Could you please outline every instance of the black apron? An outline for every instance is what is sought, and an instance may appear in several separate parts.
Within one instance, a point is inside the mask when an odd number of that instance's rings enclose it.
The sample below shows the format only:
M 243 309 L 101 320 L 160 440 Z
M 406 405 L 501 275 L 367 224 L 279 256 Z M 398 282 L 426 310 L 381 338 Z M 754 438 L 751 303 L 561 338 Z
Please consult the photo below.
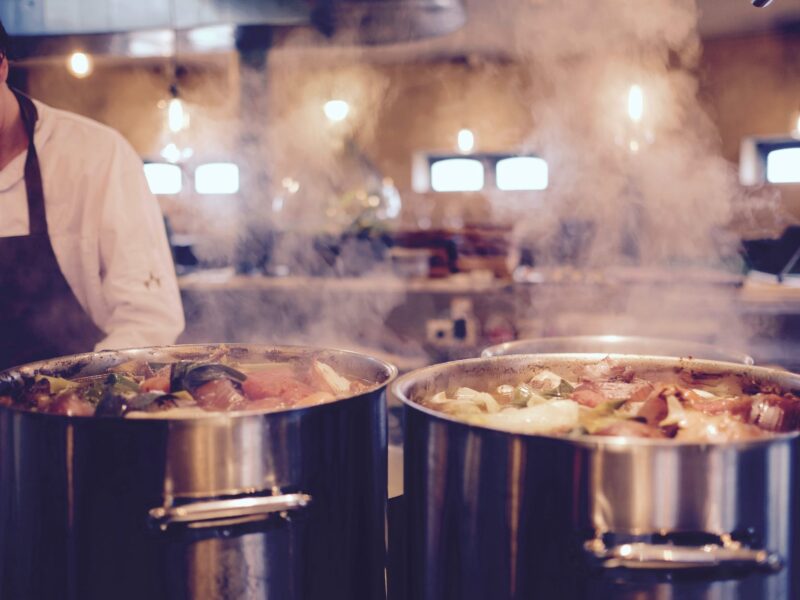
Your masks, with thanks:
M 105 336 L 82 308 L 61 271 L 50 241 L 46 216 L 42 179 L 34 141 L 34 130 L 38 116 L 36 107 L 29 98 L 14 90 L 20 106 L 22 119 L 28 139 L 28 146 L 24 173 L 27 196 L 30 230 L 27 236 L 0 237 L 0 369 L 32 361 L 64 355 L 90 351 Z

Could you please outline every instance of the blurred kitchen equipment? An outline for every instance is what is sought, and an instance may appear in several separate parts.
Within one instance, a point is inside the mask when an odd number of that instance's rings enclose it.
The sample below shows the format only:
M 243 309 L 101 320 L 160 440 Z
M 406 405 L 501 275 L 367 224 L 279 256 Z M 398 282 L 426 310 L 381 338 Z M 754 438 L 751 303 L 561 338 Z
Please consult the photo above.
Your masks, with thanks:
M 372 44 L 382 44 L 404 42 L 451 33 L 461 28 L 466 21 L 466 12 L 462 0 L 317 0 L 312 11 L 312 22 L 324 33 L 353 43 Z
M 429 274 L 430 268 L 431 252 L 427 249 L 421 248 L 420 249 L 395 247 L 389 250 L 388 256 L 392 266 L 393 273 L 399 276 L 409 278 L 427 278 Z
M 575 438 L 514 434 L 469 424 L 422 406 L 416 401 L 457 385 L 481 390 L 528 377 L 538 368 L 576 368 L 602 360 L 604 354 L 562 355 L 507 356 L 459 361 L 421 369 L 399 378 L 391 387 L 391 395 L 405 403 L 404 489 L 407 524 L 408 597 L 417 600 L 559 598 L 607 598 L 624 589 L 637 598 L 672 597 L 787 600 L 800 595 L 800 521 L 792 514 L 800 499 L 800 434 L 794 432 L 748 442 L 711 444 L 590 436 Z M 624 361 L 633 368 L 687 368 L 703 374 L 737 373 L 792 389 L 800 389 L 800 376 L 757 367 L 698 360 L 629 356 Z
M 123 599 L 343 599 L 384 598 L 386 476 L 387 462 L 384 387 L 397 373 L 393 366 L 368 356 L 343 351 L 229 344 L 229 355 L 239 363 L 292 362 L 315 355 L 346 376 L 370 383 L 367 391 L 356 396 L 313 407 L 267 413 L 223 413 L 183 419 L 70 417 L 0 408 L 0 596 L 4 598 Z M 157 362 L 207 359 L 220 346 L 196 345 L 103 352 L 66 357 L 27 365 L 0 374 L 0 394 L 19 377 L 42 372 L 57 376 L 78 377 L 99 374 L 134 358 Z
M 704 359 L 753 365 L 754 361 L 752 357 L 744 353 L 694 341 L 646 337 L 610 335 L 598 336 L 574 336 L 533 338 L 504 343 L 484 349 L 481 355 L 485 357 L 515 354 L 601 353 L 606 354 L 633 354 L 637 355 Z
M 15 35 L 15 57 L 20 58 L 71 53 L 78 46 L 86 53 L 125 56 L 169 56 L 179 46 L 187 52 L 217 52 L 234 49 L 241 28 L 250 28 L 263 38 L 265 46 L 270 44 L 270 27 L 292 27 L 312 25 L 326 35 L 346 44 L 380 44 L 406 42 L 450 33 L 462 27 L 467 19 L 463 0 L 144 0 L 110 3 L 105 0 L 26 0 L 26 2 L 0 2 L 0 18 L 7 29 Z

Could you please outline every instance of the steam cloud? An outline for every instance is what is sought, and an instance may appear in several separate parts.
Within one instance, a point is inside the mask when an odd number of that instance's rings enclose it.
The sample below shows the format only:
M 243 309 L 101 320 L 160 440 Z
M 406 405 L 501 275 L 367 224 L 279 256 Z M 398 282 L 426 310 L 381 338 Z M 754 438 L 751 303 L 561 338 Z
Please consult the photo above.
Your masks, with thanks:
M 518 304 L 518 314 L 527 319 L 519 334 L 612 333 L 688 337 L 742 348 L 747 331 L 741 324 L 732 287 L 708 280 L 708 270 L 724 266 L 733 274 L 740 266 L 736 252 L 739 239 L 730 226 L 776 230 L 782 223 L 757 217 L 758 209 L 736 214 L 738 205 L 774 207 L 774 203 L 745 201 L 733 166 L 722 159 L 717 130 L 698 98 L 698 68 L 702 50 L 697 31 L 698 9 L 694 0 L 571 0 L 567 2 L 536 0 L 470 2 L 467 28 L 443 40 L 416 44 L 402 51 L 403 61 L 445 49 L 502 54 L 524 67 L 525 90 L 518 99 L 530 106 L 532 125 L 521 150 L 544 156 L 550 166 L 550 186 L 532 210 L 529 196 L 490 198 L 497 219 L 513 220 L 515 240 L 534 248 L 538 267 L 548 271 L 557 285 L 536 287 Z M 389 73 L 374 57 L 392 56 L 392 50 L 307 49 L 301 44 L 270 53 L 266 74 L 269 92 L 263 168 L 269 173 L 268 192 L 248 219 L 260 218 L 270 227 L 293 232 L 341 228 L 348 220 L 337 199 L 365 178 L 364 162 L 346 150 L 347 139 L 362 148 L 379 136 L 380 112 L 395 92 Z M 315 288 L 315 316 L 298 335 L 346 346 L 349 341 L 381 343 L 378 336 L 352 331 L 351 323 L 371 323 L 377 328 L 406 296 L 400 291 L 364 302 L 362 290 L 344 299 L 331 284 Z M 280 260 L 292 262 L 291 272 L 310 272 L 319 257 L 305 239 L 287 234 L 273 250 Z M 338 126 L 326 122 L 319 103 L 326 98 L 344 98 L 353 106 L 353 118 Z M 629 114 L 628 99 L 632 86 L 640 86 L 643 100 L 641 119 Z M 292 331 L 292 320 L 274 310 L 274 333 Z M 256 341 L 275 336 L 263 332 Z

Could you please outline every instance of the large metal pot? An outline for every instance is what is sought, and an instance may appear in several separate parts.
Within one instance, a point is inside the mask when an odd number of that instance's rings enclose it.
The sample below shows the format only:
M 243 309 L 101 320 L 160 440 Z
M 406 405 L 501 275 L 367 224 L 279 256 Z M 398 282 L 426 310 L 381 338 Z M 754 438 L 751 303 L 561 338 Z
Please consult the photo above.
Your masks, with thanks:
M 604 355 L 521 355 L 459 361 L 422 369 L 399 378 L 390 392 L 405 403 L 405 496 L 407 515 L 408 597 L 417 600 L 467 599 L 594 598 L 685 598 L 787 599 L 800 597 L 800 519 L 797 514 L 800 491 L 799 434 L 784 434 L 759 441 L 713 445 L 602 437 L 568 438 L 515 434 L 467 424 L 417 404 L 417 400 L 460 385 L 483 389 L 531 376 L 537 367 L 574 368 L 603 359 Z M 688 368 L 709 373 L 743 373 L 793 389 L 800 389 L 800 377 L 786 372 L 720 362 L 628 356 L 623 359 L 634 368 Z
M 320 406 L 269 413 L 216 414 L 192 419 L 144 419 L 69 417 L 0 409 L 0 598 L 77 600 L 119 598 L 153 599 L 372 599 L 384 597 L 386 469 L 385 385 L 397 374 L 394 367 L 373 358 L 343 351 L 321 350 L 318 355 L 341 373 L 372 383 L 366 393 Z M 41 371 L 67 377 L 94 375 L 133 358 L 162 362 L 207 358 L 218 346 L 177 346 L 79 355 L 24 366 L 5 373 L 4 378 Z M 292 361 L 306 358 L 312 349 L 230 344 L 231 354 L 238 362 Z

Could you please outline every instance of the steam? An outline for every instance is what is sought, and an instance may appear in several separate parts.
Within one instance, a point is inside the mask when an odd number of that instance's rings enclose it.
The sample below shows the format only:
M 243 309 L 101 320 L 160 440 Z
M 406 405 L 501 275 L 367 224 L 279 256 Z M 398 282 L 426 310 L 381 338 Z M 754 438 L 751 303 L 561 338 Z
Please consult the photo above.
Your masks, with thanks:
M 648 3 L 614 0 L 578 0 L 559 3 L 535 3 L 524 10 L 526 17 L 515 19 L 520 54 L 530 65 L 536 81 L 549 91 L 534 108 L 535 125 L 527 144 L 547 158 L 552 175 L 547 201 L 557 219 L 588 218 L 595 222 L 592 246 L 582 261 L 588 265 L 629 264 L 656 265 L 716 258 L 718 234 L 731 218 L 731 200 L 738 192 L 734 170 L 720 155 L 716 129 L 697 99 L 698 82 L 694 74 L 700 53 L 696 30 L 697 10 L 692 0 L 656 0 Z M 540 234 L 533 222 L 531 233 Z
M 529 112 L 529 120 L 520 120 L 519 149 L 543 156 L 550 166 L 550 188 L 532 203 L 530 196 L 488 195 L 491 219 L 514 224 L 514 239 L 535 249 L 538 268 L 547 272 L 556 285 L 536 287 L 520 312 L 534 325 L 519 334 L 594 333 L 640 334 L 685 337 L 742 347 L 745 334 L 734 301 L 735 291 L 719 268 L 733 275 L 741 268 L 736 251 L 740 237 L 729 227 L 736 217 L 757 229 L 779 225 L 758 217 L 771 211 L 734 212 L 734 207 L 747 205 L 733 167 L 721 157 L 718 134 L 698 96 L 698 66 L 702 51 L 697 31 L 698 10 L 694 0 L 571 0 L 567 2 L 509 0 L 500 6 L 492 2 L 471 2 L 467 28 L 451 37 L 403 47 L 368 49 L 310 46 L 307 32 L 270 52 L 268 60 L 265 139 L 262 149 L 268 194 L 248 217 L 279 233 L 272 248 L 273 262 L 289 274 L 320 274 L 320 249 L 311 247 L 307 233 L 327 231 L 335 235 L 352 223 L 359 209 L 342 200 L 375 176 L 370 166 L 392 144 L 403 147 L 406 132 L 418 141 L 427 133 L 429 147 L 409 151 L 444 147 L 438 131 L 457 129 L 459 109 L 484 117 L 484 127 L 492 127 L 493 93 L 502 73 L 514 72 L 509 94 Z M 399 93 L 390 63 L 462 51 L 489 58 L 468 59 L 469 83 L 444 83 L 445 93 L 416 111 L 416 117 L 388 139 L 383 117 Z M 341 343 L 371 337 L 352 328 L 352 323 L 369 323 L 379 329 L 406 297 L 401 288 L 366 302 L 362 289 L 344 297 L 335 281 L 316 285 L 307 313 L 316 315 L 296 335 Z M 343 253 L 326 275 L 352 275 L 353 262 L 370 254 L 363 244 Z M 439 224 L 457 224 L 470 220 L 469 210 L 451 201 L 438 211 Z M 322 106 L 331 99 L 348 102 L 350 117 L 338 123 L 326 119 Z M 406 223 L 414 205 L 438 200 L 414 197 L 406 183 L 398 182 L 406 202 Z M 376 262 L 358 270 L 379 278 L 389 276 L 387 267 Z M 409 95 L 408 102 L 421 102 L 420 95 Z M 281 331 L 282 312 L 274 331 Z M 717 282 L 707 281 L 712 269 Z
M 742 348 L 746 334 L 735 305 L 735 275 L 742 269 L 737 252 L 741 230 L 773 227 L 773 235 L 781 224 L 763 219 L 764 210 L 735 211 L 746 203 L 733 166 L 722 158 L 718 133 L 698 96 L 698 67 L 702 52 L 697 31 L 698 10 L 694 0 L 572 0 L 568 2 L 517 2 L 512 23 L 518 59 L 529 65 L 534 87 L 545 92 L 531 105 L 534 125 L 524 145 L 549 161 L 551 184 L 535 215 L 518 223 L 514 236 L 536 248 L 537 263 L 559 283 L 534 290 L 528 312 L 535 324 L 531 335 L 559 333 L 608 333 L 688 337 Z M 544 326 L 535 317 L 542 314 L 554 315 Z M 564 251 L 565 239 L 574 247 L 571 253 Z M 758 204 L 775 206 L 768 199 Z M 730 228 L 735 220 L 740 232 Z

